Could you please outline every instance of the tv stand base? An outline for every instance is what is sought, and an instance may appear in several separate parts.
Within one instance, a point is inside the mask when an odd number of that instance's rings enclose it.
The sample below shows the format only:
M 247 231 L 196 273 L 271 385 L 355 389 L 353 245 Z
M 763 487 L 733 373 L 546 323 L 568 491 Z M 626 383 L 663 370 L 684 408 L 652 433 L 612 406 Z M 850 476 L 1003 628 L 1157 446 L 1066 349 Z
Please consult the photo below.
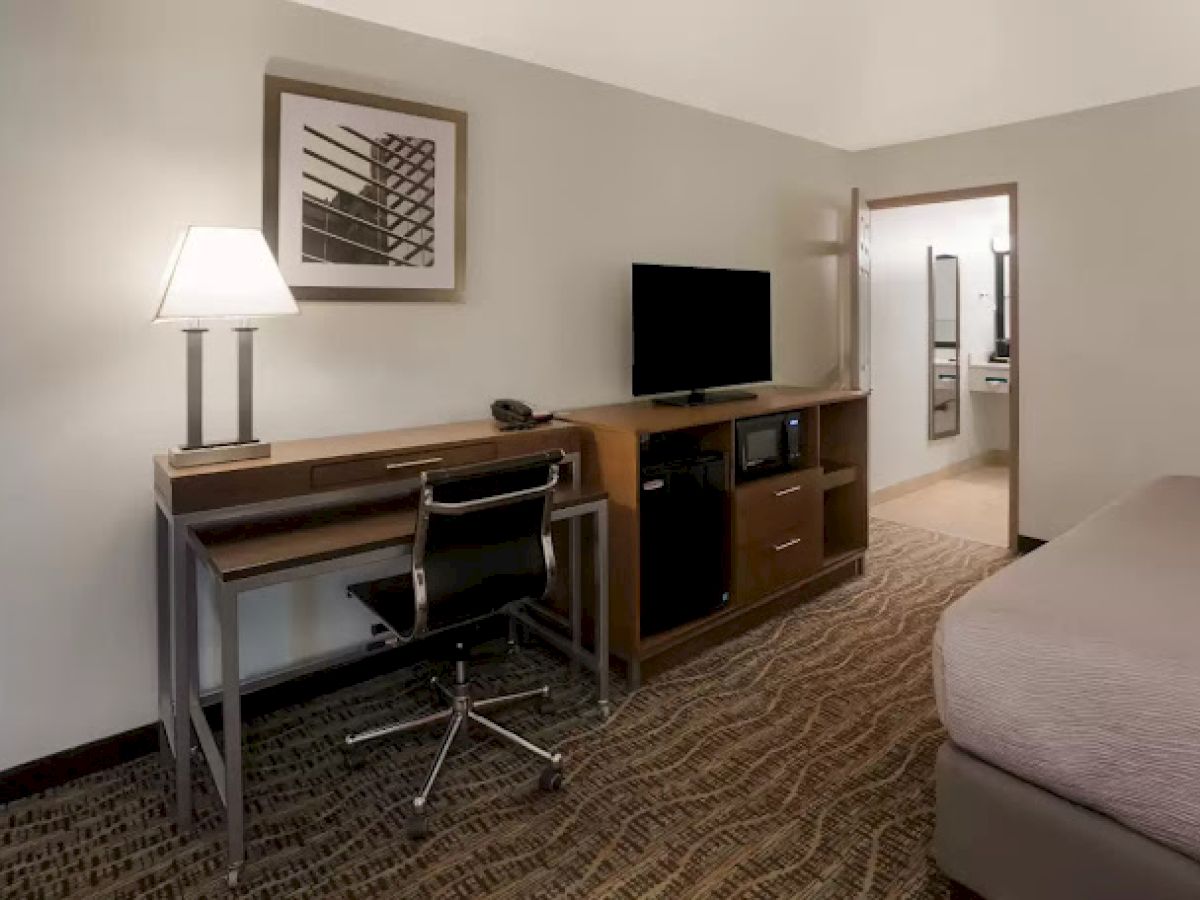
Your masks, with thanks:
M 756 399 L 757 394 L 749 391 L 739 390 L 715 391 L 714 392 L 694 391 L 688 394 L 673 395 L 668 397 L 656 398 L 653 402 L 657 405 L 680 407 L 707 405 Z

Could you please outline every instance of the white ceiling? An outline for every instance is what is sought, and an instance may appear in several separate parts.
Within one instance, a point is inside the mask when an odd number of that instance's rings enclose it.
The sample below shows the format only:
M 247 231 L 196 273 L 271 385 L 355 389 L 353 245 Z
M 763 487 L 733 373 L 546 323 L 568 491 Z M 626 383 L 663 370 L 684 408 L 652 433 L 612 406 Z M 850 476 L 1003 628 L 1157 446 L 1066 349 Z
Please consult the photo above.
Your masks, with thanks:
M 302 3 L 562 70 L 853 150 L 948 134 L 1040 117 L 1200 85 L 1200 3 L 1195 0 L 671 0 L 295 0 Z

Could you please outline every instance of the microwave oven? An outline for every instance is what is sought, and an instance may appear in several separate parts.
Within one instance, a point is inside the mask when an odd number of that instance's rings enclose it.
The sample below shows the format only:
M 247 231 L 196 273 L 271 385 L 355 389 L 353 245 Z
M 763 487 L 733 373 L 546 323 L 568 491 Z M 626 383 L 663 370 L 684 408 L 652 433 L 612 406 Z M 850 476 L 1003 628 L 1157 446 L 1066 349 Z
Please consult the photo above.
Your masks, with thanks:
M 738 474 L 742 477 L 752 477 L 799 467 L 802 461 L 802 434 L 801 413 L 793 412 L 737 420 L 736 425 L 736 445 Z

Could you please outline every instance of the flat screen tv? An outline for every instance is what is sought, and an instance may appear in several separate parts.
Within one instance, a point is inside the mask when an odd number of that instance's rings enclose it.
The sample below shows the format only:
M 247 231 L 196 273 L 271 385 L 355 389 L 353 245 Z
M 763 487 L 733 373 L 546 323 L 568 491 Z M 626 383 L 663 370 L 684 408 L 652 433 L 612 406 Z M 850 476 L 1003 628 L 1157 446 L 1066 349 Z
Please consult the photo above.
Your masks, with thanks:
M 639 396 L 687 390 L 683 397 L 660 398 L 660 402 L 677 405 L 746 399 L 755 395 L 744 391 L 705 392 L 710 388 L 768 381 L 772 378 L 770 272 L 645 264 L 632 265 L 633 393 Z

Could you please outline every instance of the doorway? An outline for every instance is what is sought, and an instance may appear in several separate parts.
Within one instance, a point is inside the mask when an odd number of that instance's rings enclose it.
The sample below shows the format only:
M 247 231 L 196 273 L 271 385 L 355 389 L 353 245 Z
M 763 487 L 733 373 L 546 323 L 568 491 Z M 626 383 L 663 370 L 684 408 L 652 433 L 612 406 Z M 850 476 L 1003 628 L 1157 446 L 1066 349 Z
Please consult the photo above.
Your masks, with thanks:
M 1018 549 L 1018 382 L 1017 185 L 1005 185 L 869 200 L 860 209 L 856 247 L 870 262 L 858 267 L 855 303 L 868 307 L 857 312 L 867 375 L 871 389 L 871 515 L 985 543 Z

